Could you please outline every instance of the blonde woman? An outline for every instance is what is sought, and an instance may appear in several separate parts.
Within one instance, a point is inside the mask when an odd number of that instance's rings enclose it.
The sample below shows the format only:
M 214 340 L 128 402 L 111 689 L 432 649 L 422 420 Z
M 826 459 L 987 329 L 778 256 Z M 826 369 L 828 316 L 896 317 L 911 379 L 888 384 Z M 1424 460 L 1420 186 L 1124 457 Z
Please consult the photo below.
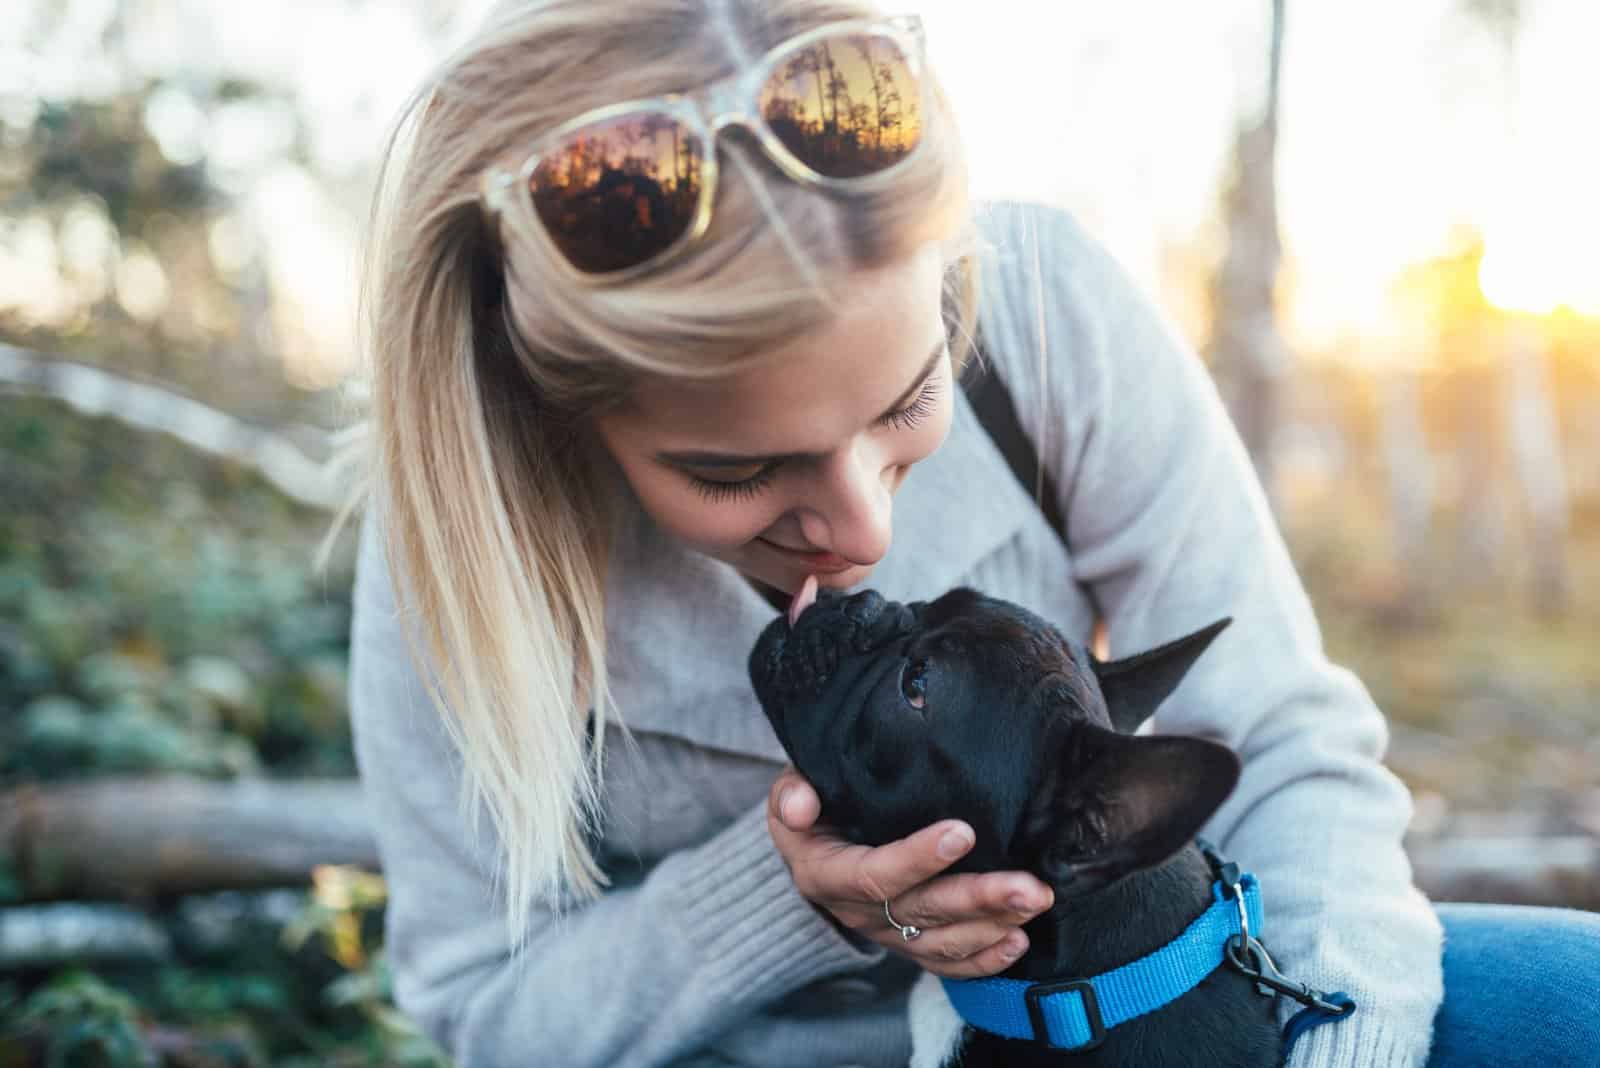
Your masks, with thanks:
M 756 635 L 808 577 L 911 601 L 965 583 L 1019 602 L 1083 638 L 1103 619 L 1114 649 L 1144 648 L 1227 613 L 1236 620 L 1160 714 L 1157 728 L 1220 737 L 1243 755 L 1243 780 L 1207 833 L 1260 878 L 1277 963 L 1297 979 L 1356 998 L 1357 1015 L 1311 1032 L 1294 1048 L 1294 1065 L 1420 1065 L 1441 998 L 1440 927 L 1400 851 L 1409 797 L 1380 763 L 1386 728 L 1360 683 L 1325 660 L 1311 611 L 1246 460 L 1202 368 L 1068 218 L 1024 205 L 969 205 L 960 146 L 913 17 L 887 18 L 861 0 L 523 0 L 501 6 L 417 93 L 385 165 L 370 275 L 370 466 L 353 623 L 351 703 L 357 751 L 390 891 L 386 938 L 398 1002 L 466 1066 L 905 1066 L 912 1052 L 906 993 L 921 972 L 964 978 L 998 973 L 1026 947 L 1025 923 L 1050 908 L 1049 889 L 1024 872 L 940 876 L 971 843 L 971 829 L 948 821 L 880 850 L 843 845 L 816 827 L 816 795 L 791 772 L 750 691 L 744 659 Z M 1051 478 L 1065 545 L 975 419 L 955 379 L 980 323 L 986 354 Z

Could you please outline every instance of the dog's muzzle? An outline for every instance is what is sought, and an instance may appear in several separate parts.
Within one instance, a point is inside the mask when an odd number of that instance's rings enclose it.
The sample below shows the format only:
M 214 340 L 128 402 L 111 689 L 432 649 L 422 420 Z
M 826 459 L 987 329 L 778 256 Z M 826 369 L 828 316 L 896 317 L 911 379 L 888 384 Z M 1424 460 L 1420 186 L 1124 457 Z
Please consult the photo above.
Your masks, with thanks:
M 915 625 L 916 607 L 889 601 L 872 589 L 851 595 L 824 590 L 793 627 L 783 615 L 773 621 L 763 632 L 750 656 L 751 679 L 763 704 L 786 704 L 795 698 L 820 694 L 837 672 L 841 656 L 866 653 L 895 639 Z

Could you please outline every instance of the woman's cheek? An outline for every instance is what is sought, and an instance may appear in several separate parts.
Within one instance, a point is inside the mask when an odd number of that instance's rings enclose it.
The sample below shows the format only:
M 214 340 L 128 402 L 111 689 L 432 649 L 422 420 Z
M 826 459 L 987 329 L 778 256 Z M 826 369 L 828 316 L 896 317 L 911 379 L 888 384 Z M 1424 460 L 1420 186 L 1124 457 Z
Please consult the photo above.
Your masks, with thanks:
M 771 493 L 759 494 L 753 499 L 734 498 L 726 500 L 708 499 L 686 482 L 681 488 L 657 487 L 648 500 L 641 493 L 641 501 L 656 523 L 672 536 L 696 549 L 709 552 L 724 551 L 742 546 L 771 526 L 782 512 L 770 502 Z

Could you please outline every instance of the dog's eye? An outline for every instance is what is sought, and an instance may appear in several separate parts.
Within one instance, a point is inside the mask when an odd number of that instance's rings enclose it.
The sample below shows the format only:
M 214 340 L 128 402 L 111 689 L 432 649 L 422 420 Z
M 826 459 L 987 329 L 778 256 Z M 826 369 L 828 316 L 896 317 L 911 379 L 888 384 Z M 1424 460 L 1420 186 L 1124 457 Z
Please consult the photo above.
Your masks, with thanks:
M 902 694 L 912 708 L 920 710 L 925 707 L 926 679 L 927 662 L 923 660 L 911 660 L 902 667 L 900 686 Z

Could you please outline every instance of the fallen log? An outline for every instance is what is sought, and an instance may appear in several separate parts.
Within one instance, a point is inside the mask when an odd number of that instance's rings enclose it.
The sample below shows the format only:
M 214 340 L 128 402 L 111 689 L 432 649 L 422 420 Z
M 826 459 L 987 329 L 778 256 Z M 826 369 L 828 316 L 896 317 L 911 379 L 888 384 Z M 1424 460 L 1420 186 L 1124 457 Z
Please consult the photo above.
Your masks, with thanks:
M 155 963 L 170 958 L 172 950 L 169 934 L 158 921 L 130 905 L 100 903 L 57 903 L 0 909 L 0 973 L 27 968 L 43 968 L 88 962 Z
M 345 437 L 308 427 L 300 428 L 298 437 L 316 442 L 310 453 L 287 433 L 251 423 L 152 382 L 138 381 L 110 370 L 47 356 L 0 342 L 0 386 L 54 398 L 85 414 L 112 418 L 140 429 L 167 433 L 196 450 L 253 468 L 287 496 L 312 507 L 333 510 L 342 502 L 339 468 L 328 461 Z
M 1570 907 L 1600 911 L 1600 839 L 1587 835 L 1524 836 L 1520 835 L 1473 835 L 1408 842 L 1408 854 L 1412 862 L 1416 882 L 1434 901 L 1468 901 Z
M 138 900 L 199 891 L 305 885 L 317 864 L 343 864 L 377 870 L 379 863 L 359 783 L 353 780 L 254 780 L 222 782 L 176 778 L 106 780 L 21 787 L 0 796 L 0 864 L 10 867 L 26 900 L 73 898 Z
M 0 973 L 88 963 L 145 964 L 177 960 L 219 959 L 263 938 L 274 941 L 308 909 L 308 890 L 277 889 L 260 891 L 224 891 L 182 897 L 173 910 L 156 913 L 125 904 L 101 902 L 53 902 L 0 909 Z
M 24 899 L 91 898 L 137 900 L 217 890 L 305 886 L 317 864 L 339 864 L 379 871 L 379 862 L 360 785 L 354 780 L 255 780 L 222 782 L 167 778 L 115 780 L 24 787 L 0 795 L 0 867 L 8 866 L 21 885 Z M 1581 835 L 1504 835 L 1414 836 L 1406 842 L 1418 885 L 1434 900 L 1471 900 L 1600 908 L 1600 837 Z
M 230 891 L 185 896 L 159 917 L 122 904 L 61 902 L 0 909 L 0 974 L 21 969 L 102 963 L 146 963 L 222 956 L 264 933 L 273 939 L 305 910 L 307 898 L 304 890 L 277 889 L 251 892 Z M 1534 837 L 1481 835 L 1414 842 L 1409 849 L 1419 883 L 1435 901 L 1469 900 L 1600 909 L 1600 841 L 1584 836 Z

